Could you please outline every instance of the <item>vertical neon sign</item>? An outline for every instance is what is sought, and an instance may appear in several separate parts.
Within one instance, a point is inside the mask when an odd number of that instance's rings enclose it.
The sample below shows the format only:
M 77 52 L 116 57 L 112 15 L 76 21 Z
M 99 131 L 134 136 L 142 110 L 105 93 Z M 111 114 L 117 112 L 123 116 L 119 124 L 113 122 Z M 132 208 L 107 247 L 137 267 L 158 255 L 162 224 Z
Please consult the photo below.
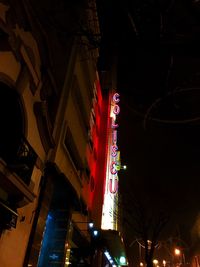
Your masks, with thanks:
M 116 193 L 118 188 L 118 179 L 117 175 L 118 171 L 117 165 L 118 167 L 117 160 L 118 151 L 117 140 L 117 129 L 119 125 L 117 124 L 116 123 L 116 118 L 117 116 L 120 112 L 120 108 L 118 104 L 120 100 L 119 98 L 119 94 L 117 93 L 115 93 L 112 98 L 113 106 L 111 110 L 112 114 L 111 113 L 112 119 L 111 128 L 113 129 L 112 132 L 112 143 L 110 152 L 112 160 L 110 166 L 111 177 L 109 181 L 109 187 L 110 193 Z
M 118 172 L 120 168 L 120 161 L 119 156 L 120 154 L 118 150 L 117 141 L 117 130 L 119 126 L 117 122 L 117 117 L 120 112 L 120 108 L 119 104 L 120 100 L 120 96 L 118 93 L 114 93 L 111 98 L 110 122 L 109 128 L 108 145 L 109 149 L 107 157 L 107 166 L 105 186 L 105 190 L 103 207 L 102 220 L 102 226 L 101 224 L 102 229 L 108 229 L 117 230 L 117 224 L 118 204 Z

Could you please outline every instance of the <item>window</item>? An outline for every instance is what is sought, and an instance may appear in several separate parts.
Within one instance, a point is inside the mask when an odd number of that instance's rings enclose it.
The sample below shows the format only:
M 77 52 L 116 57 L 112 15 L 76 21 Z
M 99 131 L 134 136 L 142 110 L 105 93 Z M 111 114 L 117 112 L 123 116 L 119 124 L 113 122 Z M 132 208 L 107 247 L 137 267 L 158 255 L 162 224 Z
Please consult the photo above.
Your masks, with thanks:
M 67 129 L 64 141 L 65 146 L 67 149 L 70 155 L 71 160 L 72 160 L 74 165 L 77 170 L 79 170 L 83 168 L 82 165 L 83 165 L 81 161 L 81 159 L 76 146 L 71 132 L 69 127 L 67 127 Z

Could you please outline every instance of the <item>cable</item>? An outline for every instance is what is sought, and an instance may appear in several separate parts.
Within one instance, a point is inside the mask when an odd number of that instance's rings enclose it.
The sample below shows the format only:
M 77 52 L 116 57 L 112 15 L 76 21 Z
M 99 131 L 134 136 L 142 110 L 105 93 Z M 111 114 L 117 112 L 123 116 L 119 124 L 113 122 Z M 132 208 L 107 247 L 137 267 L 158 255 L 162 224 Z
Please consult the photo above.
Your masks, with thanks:
M 157 104 L 161 103 L 163 100 L 164 99 L 170 96 L 174 96 L 175 94 L 192 91 L 197 90 L 198 90 L 199 92 L 200 88 L 193 87 L 195 88 L 189 88 L 179 89 L 172 92 L 167 93 L 167 94 L 165 97 L 156 99 L 148 109 L 144 117 L 144 121 L 143 123 L 144 129 L 146 129 L 146 125 L 147 121 L 150 116 L 150 114 L 153 108 L 157 106 Z M 161 123 L 174 124 L 185 124 L 200 121 L 200 116 L 197 116 L 197 117 L 189 119 L 177 120 L 169 120 L 161 119 L 153 117 L 151 117 L 151 120 L 154 121 Z
M 196 122 L 200 120 L 200 117 L 192 118 L 194 119 L 180 120 L 170 120 L 160 119 L 155 117 L 151 117 L 150 120 L 153 121 L 161 123 L 172 124 L 186 124 L 192 122 Z M 126 107 L 133 113 L 134 113 L 139 117 L 144 118 L 144 121 L 148 119 L 147 117 L 147 113 L 145 114 L 141 112 L 140 112 L 137 110 L 132 108 L 129 104 L 125 103 Z M 151 105 L 149 109 L 151 108 L 152 110 L 152 105 L 153 105 L 160 101 L 162 99 L 160 98 L 158 99 Z M 146 124 L 145 127 L 143 128 L 146 128 Z M 146 115 L 146 119 L 145 117 Z

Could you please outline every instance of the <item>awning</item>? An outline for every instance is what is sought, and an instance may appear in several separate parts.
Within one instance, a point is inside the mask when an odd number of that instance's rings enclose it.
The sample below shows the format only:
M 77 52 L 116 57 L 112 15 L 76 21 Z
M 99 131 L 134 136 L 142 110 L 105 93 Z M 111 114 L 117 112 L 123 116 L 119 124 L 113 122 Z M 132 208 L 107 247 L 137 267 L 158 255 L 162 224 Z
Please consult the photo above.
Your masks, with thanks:
M 126 256 L 125 247 L 122 237 L 121 237 L 119 232 L 114 230 L 102 230 L 101 233 L 105 249 L 108 251 L 112 258 L 116 261 L 117 265 L 124 266 L 128 265 Z M 126 262 L 123 262 L 124 261 Z

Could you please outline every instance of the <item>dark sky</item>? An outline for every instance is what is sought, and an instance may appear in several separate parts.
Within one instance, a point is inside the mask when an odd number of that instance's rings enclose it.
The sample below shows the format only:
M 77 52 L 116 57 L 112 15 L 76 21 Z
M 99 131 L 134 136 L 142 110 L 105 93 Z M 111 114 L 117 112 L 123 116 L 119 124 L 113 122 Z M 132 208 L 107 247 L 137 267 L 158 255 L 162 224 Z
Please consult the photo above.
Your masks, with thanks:
M 121 107 L 119 137 L 122 164 L 126 164 L 128 168 L 126 172 L 121 173 L 121 191 L 126 199 L 132 193 L 136 198 L 144 200 L 144 204 L 157 210 L 164 209 L 170 214 L 170 221 L 167 234 L 172 235 L 177 227 L 180 229 L 181 238 L 189 241 L 191 229 L 200 210 L 200 69 L 200 2 L 188 0 L 155 1 L 151 0 L 127 1 L 117 3 L 110 1 L 101 2 L 100 9 L 103 15 L 101 22 L 103 29 L 104 50 L 109 51 L 110 47 L 115 46 L 118 59 L 118 89 L 121 95 Z

